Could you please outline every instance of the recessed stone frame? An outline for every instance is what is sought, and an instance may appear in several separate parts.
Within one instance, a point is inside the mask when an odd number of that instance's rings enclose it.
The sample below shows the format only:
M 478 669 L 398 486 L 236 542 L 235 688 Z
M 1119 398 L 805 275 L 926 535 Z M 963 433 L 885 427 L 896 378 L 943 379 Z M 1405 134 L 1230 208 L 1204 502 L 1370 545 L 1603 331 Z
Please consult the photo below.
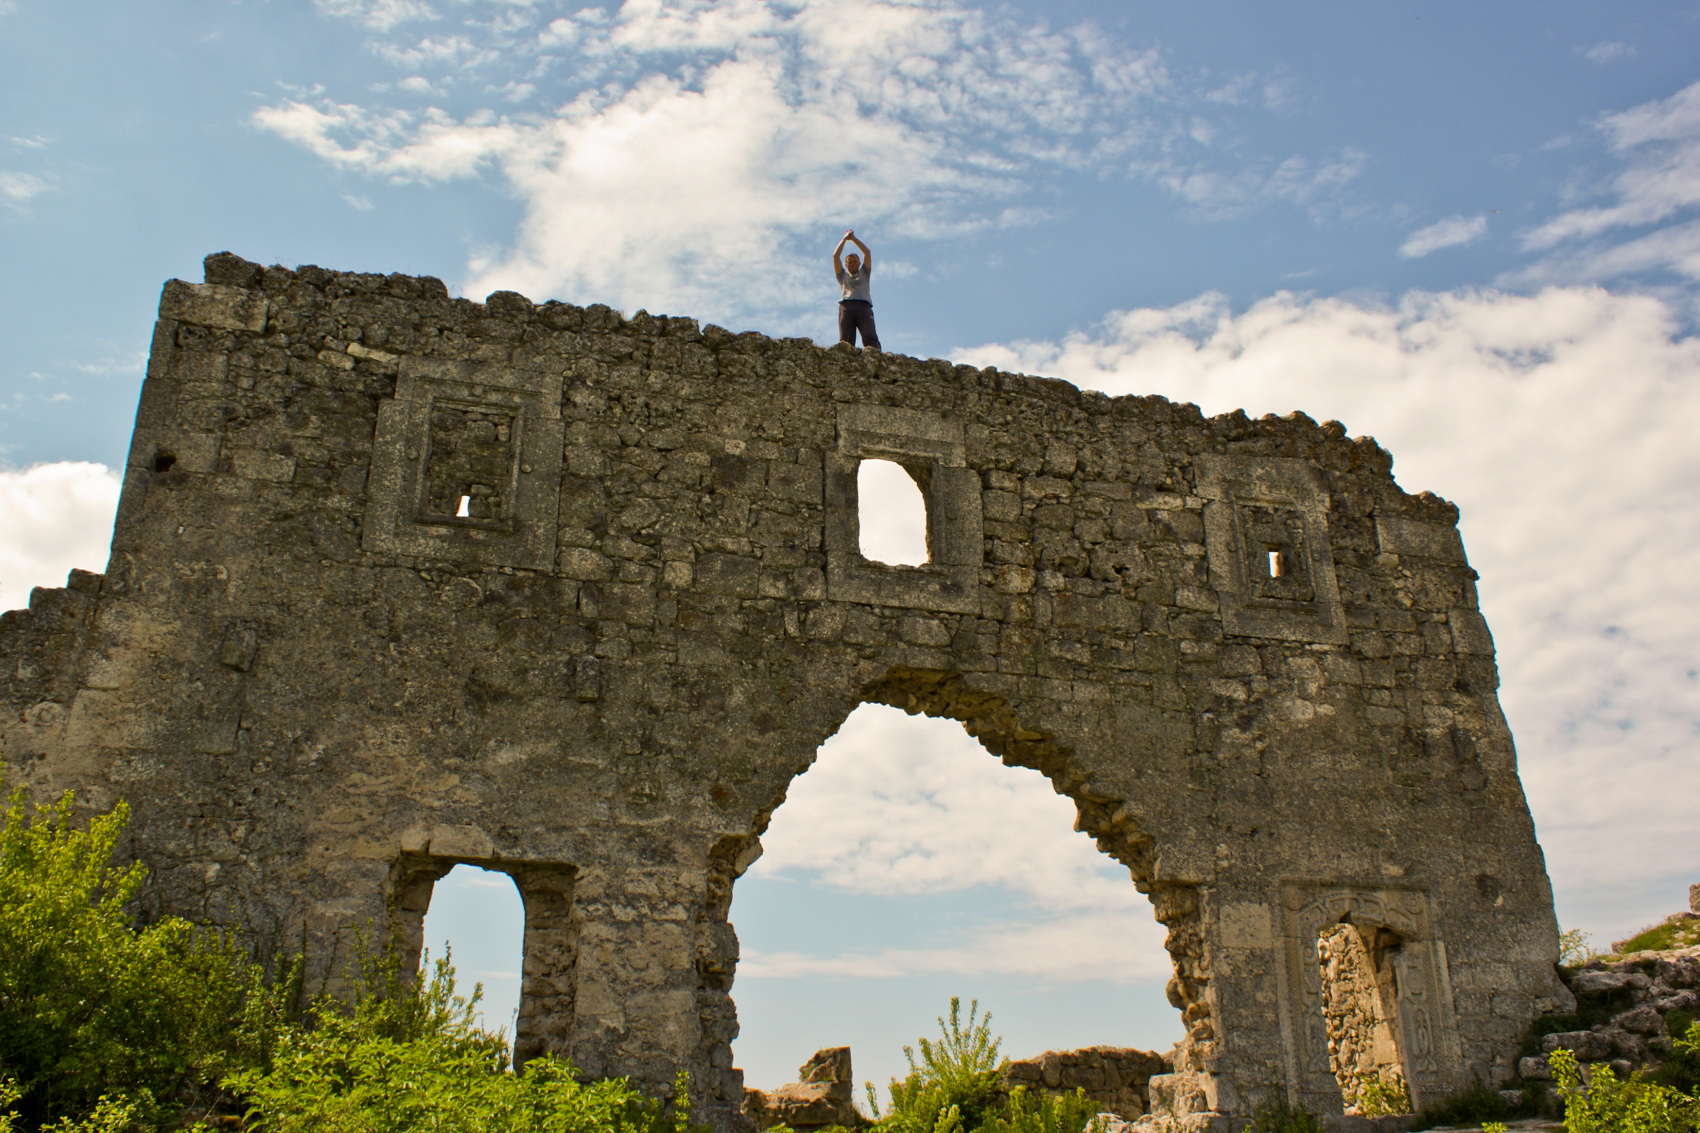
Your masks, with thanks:
M 412 555 L 443 560 L 553 570 L 555 554 L 563 438 L 560 375 L 507 366 L 410 358 L 402 359 L 395 399 L 380 403 L 362 547 L 368 552 Z
M 1397 988 L 1393 1009 L 1398 1018 L 1398 1046 L 1414 1107 L 1435 1103 L 1463 1084 L 1448 1077 L 1447 1070 L 1461 1065 L 1460 1047 L 1444 944 L 1434 937 L 1431 903 L 1426 892 L 1418 888 L 1358 886 L 1347 882 L 1287 882 L 1280 884 L 1281 926 L 1278 993 L 1289 1101 L 1317 1113 L 1339 1113 L 1342 1109 L 1341 1091 L 1330 1063 L 1316 943 L 1326 927 L 1340 923 L 1389 929 L 1401 939 L 1400 947 L 1390 955 Z
M 1327 526 L 1328 495 L 1315 468 L 1297 459 L 1206 454 L 1197 458 L 1197 491 L 1206 501 L 1204 519 L 1212 585 L 1218 593 L 1224 627 L 1228 634 L 1346 645 L 1350 640 L 1339 598 Z
M 983 517 L 978 474 L 967 467 L 962 423 L 936 414 L 883 406 L 861 404 L 837 407 L 837 450 L 827 455 L 826 498 L 826 537 L 829 596 L 832 600 L 956 613 L 980 613 L 979 575 L 983 557 Z M 896 566 L 871 561 L 861 554 L 857 470 L 863 459 L 885 459 L 901 465 L 917 480 L 926 506 L 929 561 L 922 566 Z

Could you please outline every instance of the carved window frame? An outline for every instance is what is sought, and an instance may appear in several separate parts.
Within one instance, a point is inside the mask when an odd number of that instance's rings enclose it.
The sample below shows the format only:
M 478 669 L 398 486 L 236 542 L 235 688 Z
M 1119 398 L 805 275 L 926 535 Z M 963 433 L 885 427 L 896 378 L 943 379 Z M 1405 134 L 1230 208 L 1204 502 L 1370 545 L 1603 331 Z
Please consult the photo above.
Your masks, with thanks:
M 936 414 L 877 405 L 840 405 L 837 414 L 837 447 L 826 456 L 826 542 L 830 600 L 943 612 L 978 614 L 980 610 L 980 571 L 983 560 L 983 515 L 978 473 L 966 466 L 966 447 L 962 423 Z M 861 552 L 857 469 L 864 459 L 882 459 L 898 463 L 916 475 L 926 506 L 929 562 L 918 566 L 896 566 L 868 560 Z
M 1212 454 L 1198 457 L 1197 492 L 1205 501 L 1204 520 L 1211 581 L 1218 595 L 1223 626 L 1228 634 L 1347 645 L 1350 638 L 1339 596 L 1327 524 L 1329 497 L 1318 469 L 1298 459 Z M 1302 560 L 1296 564 L 1310 584 L 1311 596 L 1307 601 L 1284 597 L 1252 570 L 1253 556 L 1262 556 L 1264 549 L 1250 543 L 1254 512 L 1264 510 L 1286 515 L 1302 529 L 1298 547 L 1288 548 Z
M 560 417 L 561 375 L 509 366 L 405 357 L 401 362 L 395 397 L 379 404 L 362 547 L 370 553 L 408 555 L 441 560 L 553 570 L 555 559 L 564 428 Z M 480 408 L 512 416 L 510 506 L 503 522 L 470 521 L 428 512 L 427 485 L 433 407 L 440 402 L 457 409 Z

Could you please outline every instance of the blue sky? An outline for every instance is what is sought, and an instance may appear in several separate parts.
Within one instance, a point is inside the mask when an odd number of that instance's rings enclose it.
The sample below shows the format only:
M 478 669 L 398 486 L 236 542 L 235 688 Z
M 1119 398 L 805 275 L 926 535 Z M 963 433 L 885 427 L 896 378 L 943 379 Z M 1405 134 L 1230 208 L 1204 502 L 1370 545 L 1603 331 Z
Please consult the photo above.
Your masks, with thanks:
M 1691 813 L 1700 791 L 1700 500 L 1700 345 L 1700 3 L 1259 3 L 1085 0 L 976 7 L 962 0 L 651 0 L 595 8 L 546 0 L 0 0 L 0 606 L 103 558 L 159 284 L 222 248 L 265 262 L 437 275 L 473 299 L 497 288 L 830 340 L 835 294 L 825 257 L 850 224 L 875 248 L 875 306 L 887 347 L 1257 413 L 1303 409 L 1384 441 L 1403 485 L 1455 499 L 1500 653 L 1505 703 L 1564 921 L 1607 941 L 1679 907 L 1700 870 Z M 846 1015 L 860 1073 L 882 1079 L 953 993 L 986 1001 L 1018 1054 L 1073 1041 L 1163 1042 L 1179 1029 L 1161 997 L 1160 932 L 1103 887 L 1114 872 L 1073 859 L 1066 816 L 1024 823 L 1020 849 L 1070 880 L 1039 894 L 1014 863 L 987 872 L 986 822 L 942 785 L 969 780 L 1021 813 L 1045 800 L 1043 785 L 999 787 L 1002 769 L 922 722 L 866 714 L 844 732 L 842 780 L 826 758 L 795 789 L 733 907 L 748 959 L 736 991 L 747 1027 L 737 1051 L 754 1084 L 777 1085 L 824 1040 L 817 1023 Z M 786 823 L 819 824 L 805 785 L 818 778 L 873 819 L 901 817 L 915 843 L 878 846 L 852 825 L 827 842 L 785 835 Z M 856 858 L 933 861 L 935 873 L 880 887 L 842 866 Z M 509 923 L 455 949 L 494 989 L 512 962 L 474 956 L 514 935 Z M 1040 939 L 1073 941 L 1076 981 L 1023 968 Z M 869 753 L 902 750 L 915 774 L 882 795 Z M 1099 947 L 1132 914 L 1124 956 Z

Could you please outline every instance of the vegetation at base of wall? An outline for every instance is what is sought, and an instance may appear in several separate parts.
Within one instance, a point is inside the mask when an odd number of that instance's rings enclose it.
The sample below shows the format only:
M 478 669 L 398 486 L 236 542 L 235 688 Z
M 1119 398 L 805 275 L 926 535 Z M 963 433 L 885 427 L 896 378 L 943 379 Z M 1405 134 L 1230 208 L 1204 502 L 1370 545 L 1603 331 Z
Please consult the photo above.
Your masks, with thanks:
M 1288 1104 L 1282 1087 L 1276 1085 L 1270 1089 L 1266 1100 L 1254 1108 L 1251 1122 L 1247 1128 L 1247 1133 L 1323 1133 L 1322 1123 L 1316 1115 L 1301 1107 Z
M 128 908 L 146 876 L 140 865 L 117 867 L 111 859 L 128 813 L 122 805 L 76 829 L 70 796 L 32 813 L 22 793 L 12 795 L 0 831 L 0 1133 L 154 1133 L 165 1128 L 211 1133 L 200 1118 L 216 1107 L 223 1127 L 245 1110 L 248 1130 L 282 1133 L 696 1133 L 688 1123 L 685 1076 L 675 1082 L 677 1105 L 650 1099 L 624 1079 L 579 1083 L 570 1064 L 547 1057 L 530 1061 L 522 1075 L 509 1072 L 506 1041 L 476 1026 L 477 988 L 470 999 L 457 995 L 448 957 L 421 980 L 386 956 L 357 961 L 351 996 L 317 999 L 302 1010 L 299 962 L 272 980 L 227 937 L 172 918 L 138 928 Z
M 478 1026 L 476 1010 L 480 989 L 469 998 L 456 995 L 452 965 L 447 958 L 437 961 L 428 979 L 409 979 L 383 959 L 365 961 L 352 1000 L 322 1000 L 313 1006 L 305 1025 L 286 1032 L 268 1068 L 236 1071 L 225 1084 L 248 1100 L 248 1118 L 268 1133 L 334 1133 L 345 1130 L 383 1133 L 687 1133 L 691 1128 L 684 1105 L 689 1083 L 682 1071 L 675 1084 L 676 1105 L 653 1101 L 619 1078 L 580 1084 L 570 1063 L 549 1057 L 533 1058 L 520 1073 L 508 1072 L 509 1052 L 505 1039 Z
M 1409 1114 L 1412 1109 L 1409 1087 L 1401 1075 L 1393 1074 L 1385 1081 L 1379 1074 L 1370 1073 L 1358 1075 L 1355 1104 L 1358 1114 L 1369 1117 Z
M 1491 1122 L 1503 1122 L 1513 1118 L 1532 1115 L 1536 1108 L 1533 1099 L 1526 1093 L 1522 1104 L 1514 1105 L 1485 1083 L 1477 1079 L 1471 1085 L 1420 1109 L 1411 1129 L 1422 1130 L 1444 1126 L 1475 1125 Z
M 1700 1124 L 1700 1100 L 1671 1087 L 1647 1081 L 1639 1071 L 1620 1081 L 1606 1063 L 1592 1063 L 1585 1085 L 1580 1067 L 1572 1051 L 1560 1049 L 1550 1053 L 1548 1060 L 1565 1107 L 1564 1122 L 1566 1133 L 1693 1133 Z
M 121 1108 L 137 1123 L 157 1124 L 215 1092 L 217 1079 L 227 1070 L 261 1062 L 288 1006 L 288 987 L 268 982 L 230 937 L 171 917 L 138 929 L 128 908 L 146 877 L 143 867 L 113 865 L 113 852 L 128 815 L 123 804 L 79 830 L 73 822 L 73 802 L 69 793 L 54 805 L 30 808 L 22 790 L 11 795 L 0 830 L 0 1074 L 15 1084 L 17 1121 L 26 1130 L 60 1119 L 112 1121 Z
M 873 1129 L 882 1133 L 1089 1133 L 1098 1110 L 1081 1089 L 1061 1096 L 1017 1086 L 1005 1095 L 1000 1079 L 1006 1063 L 998 1057 L 1001 1040 L 990 1033 L 990 1013 L 979 1018 L 977 1000 L 972 1001 L 966 1028 L 961 1023 L 959 997 L 951 997 L 948 1019 L 938 1018 L 942 1039 L 936 1042 L 921 1037 L 919 1060 L 911 1046 L 902 1048 L 910 1070 L 903 1081 L 892 1079 L 888 1088 L 891 1103 L 883 1113 L 871 1081 L 865 1085 L 869 1110 L 875 1119 Z

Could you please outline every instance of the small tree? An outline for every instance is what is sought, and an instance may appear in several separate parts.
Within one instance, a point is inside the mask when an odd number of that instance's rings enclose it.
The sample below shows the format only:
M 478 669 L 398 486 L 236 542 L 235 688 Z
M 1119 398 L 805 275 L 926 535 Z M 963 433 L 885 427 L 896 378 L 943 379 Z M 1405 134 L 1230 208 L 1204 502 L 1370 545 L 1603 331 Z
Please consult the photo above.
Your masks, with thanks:
M 114 865 L 114 849 L 129 815 L 123 804 L 79 829 L 73 820 L 72 795 L 31 811 L 21 789 L 10 797 L 0 831 L 0 1073 L 16 1083 L 18 1111 L 27 1128 L 59 1118 L 79 1119 L 94 1113 L 105 1095 L 108 1111 L 127 1106 L 146 1118 L 173 1107 L 180 1092 L 210 1083 L 254 1038 L 268 996 L 260 973 L 226 937 L 172 917 L 138 930 L 127 908 L 147 877 L 142 864 Z

